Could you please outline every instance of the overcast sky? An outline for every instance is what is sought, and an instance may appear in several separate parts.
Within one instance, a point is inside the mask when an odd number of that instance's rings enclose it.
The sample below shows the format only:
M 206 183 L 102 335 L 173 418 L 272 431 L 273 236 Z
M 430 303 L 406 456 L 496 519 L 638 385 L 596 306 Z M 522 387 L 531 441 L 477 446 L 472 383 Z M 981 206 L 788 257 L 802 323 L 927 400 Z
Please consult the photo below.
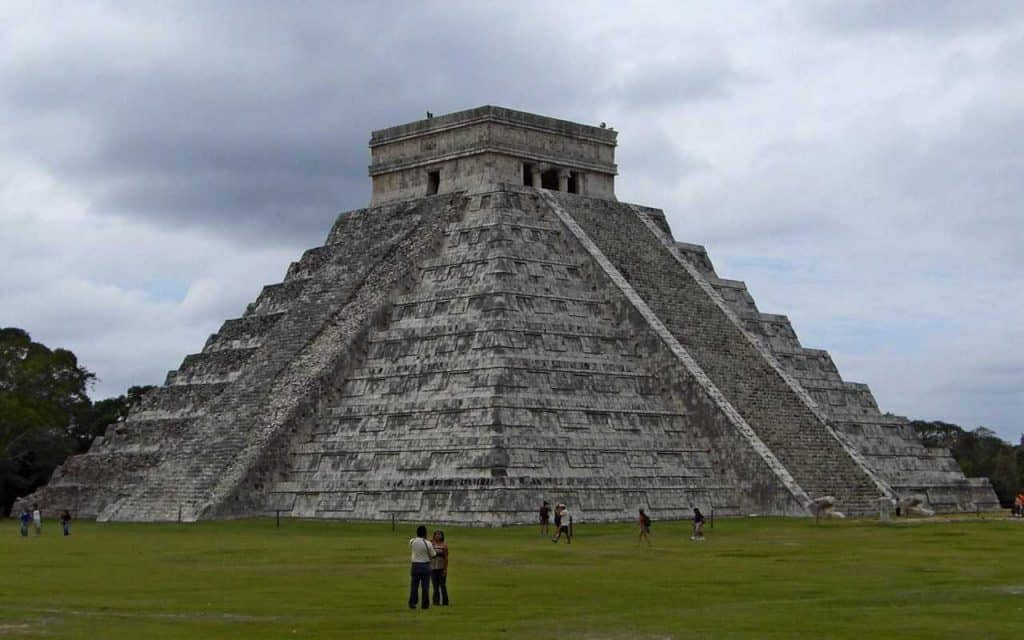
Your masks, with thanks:
M 605 120 L 620 132 L 618 198 L 664 209 L 677 239 L 706 245 L 720 275 L 746 281 L 762 311 L 788 314 L 805 346 L 830 349 L 845 379 L 869 383 L 884 411 L 987 427 L 1016 442 L 1024 421 L 1024 3 L 907 1 L 883 2 L 451 3 L 178 3 L 2 3 L 0 14 L 0 325 L 23 327 L 44 344 L 69 348 L 99 377 L 93 397 L 117 395 L 133 384 L 158 383 L 227 318 L 239 316 L 265 283 L 277 282 L 304 249 L 320 244 L 339 212 L 367 205 L 369 192 L 367 140 L 373 129 L 488 103 L 594 124 Z

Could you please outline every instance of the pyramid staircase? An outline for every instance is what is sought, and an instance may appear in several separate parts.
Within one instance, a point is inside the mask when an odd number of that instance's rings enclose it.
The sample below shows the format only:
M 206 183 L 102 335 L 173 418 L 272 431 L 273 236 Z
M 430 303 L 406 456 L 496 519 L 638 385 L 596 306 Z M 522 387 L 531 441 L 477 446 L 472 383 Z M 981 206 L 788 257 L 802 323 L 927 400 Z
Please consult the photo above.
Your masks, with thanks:
M 448 196 L 343 213 L 323 246 L 306 251 L 301 260 L 291 265 L 283 283 L 266 286 L 242 317 L 228 321 L 208 340 L 201 353 L 187 356 L 179 369 L 168 374 L 165 385 L 150 393 L 123 423 L 114 425 L 83 454 L 68 459 L 44 488 L 22 501 L 37 501 L 53 510 L 68 508 L 81 517 L 96 517 L 101 520 L 190 520 L 232 511 L 228 501 L 274 436 L 294 428 L 317 398 L 327 379 L 345 370 L 345 362 L 361 348 L 361 339 L 375 315 L 387 306 L 391 293 L 425 255 L 434 249 L 438 231 L 459 206 L 460 198 Z
M 643 330 L 626 321 L 615 295 L 593 277 L 594 266 L 536 190 L 498 190 L 472 195 L 463 219 L 448 226 L 440 254 L 422 264 L 419 284 L 394 301 L 389 322 L 370 334 L 367 358 L 348 378 L 341 398 L 322 412 L 307 441 L 294 444 L 287 469 L 270 488 L 268 507 L 294 516 L 363 519 L 427 517 L 474 523 L 530 521 L 541 499 L 570 503 L 589 521 L 630 519 L 638 506 L 656 510 L 663 517 L 684 517 L 695 504 L 734 514 L 758 508 L 745 496 L 741 470 L 711 444 L 683 401 L 667 393 L 648 364 Z M 801 511 L 789 492 L 772 478 L 762 481 L 784 510 Z

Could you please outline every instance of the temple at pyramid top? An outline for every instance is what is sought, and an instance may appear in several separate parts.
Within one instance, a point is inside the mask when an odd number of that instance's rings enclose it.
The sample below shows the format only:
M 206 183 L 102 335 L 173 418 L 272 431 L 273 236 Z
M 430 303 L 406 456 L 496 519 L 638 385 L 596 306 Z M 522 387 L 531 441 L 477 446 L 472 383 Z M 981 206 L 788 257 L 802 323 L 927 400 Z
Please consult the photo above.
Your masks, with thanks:
M 372 205 L 458 191 L 475 191 L 487 185 L 506 184 L 541 188 L 614 200 L 614 180 L 617 170 L 614 160 L 617 133 L 609 128 L 591 126 L 495 106 L 482 106 L 374 131 L 370 139 L 371 159 L 369 173 L 373 182 Z

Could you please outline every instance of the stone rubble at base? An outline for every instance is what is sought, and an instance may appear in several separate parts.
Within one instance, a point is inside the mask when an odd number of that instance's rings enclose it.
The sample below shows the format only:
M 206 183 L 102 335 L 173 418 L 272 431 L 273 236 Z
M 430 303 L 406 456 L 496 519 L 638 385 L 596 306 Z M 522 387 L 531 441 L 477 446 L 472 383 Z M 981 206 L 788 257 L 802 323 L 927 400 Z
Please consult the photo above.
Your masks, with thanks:
M 845 515 L 879 514 L 879 500 L 911 500 L 943 512 L 995 508 L 997 501 L 987 479 L 965 478 L 947 449 L 926 448 L 905 419 L 880 412 L 867 385 L 843 381 L 827 352 L 802 346 L 786 316 L 761 313 L 743 283 L 718 277 L 704 247 L 674 241 L 662 211 L 615 201 L 614 131 L 488 106 L 374 132 L 371 142 L 372 207 L 341 214 L 323 245 L 305 252 L 280 284 L 267 286 L 240 318 L 229 320 L 119 424 L 113 426 L 84 454 L 69 458 L 45 487 L 18 502 L 103 520 L 167 521 L 269 514 L 357 520 L 423 520 L 488 525 L 534 522 L 541 500 L 572 505 L 578 521 L 632 521 L 639 507 L 666 519 L 688 517 L 694 505 L 718 515 L 807 515 L 825 495 Z

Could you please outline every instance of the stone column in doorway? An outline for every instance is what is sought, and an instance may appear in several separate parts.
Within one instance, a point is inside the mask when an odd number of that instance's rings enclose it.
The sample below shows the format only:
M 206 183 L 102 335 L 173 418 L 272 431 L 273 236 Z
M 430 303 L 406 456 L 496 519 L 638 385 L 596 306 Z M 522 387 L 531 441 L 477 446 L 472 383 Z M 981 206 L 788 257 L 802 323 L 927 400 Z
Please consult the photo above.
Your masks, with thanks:
M 558 190 L 561 192 L 568 192 L 568 187 L 570 174 L 569 170 L 565 169 L 558 169 Z

